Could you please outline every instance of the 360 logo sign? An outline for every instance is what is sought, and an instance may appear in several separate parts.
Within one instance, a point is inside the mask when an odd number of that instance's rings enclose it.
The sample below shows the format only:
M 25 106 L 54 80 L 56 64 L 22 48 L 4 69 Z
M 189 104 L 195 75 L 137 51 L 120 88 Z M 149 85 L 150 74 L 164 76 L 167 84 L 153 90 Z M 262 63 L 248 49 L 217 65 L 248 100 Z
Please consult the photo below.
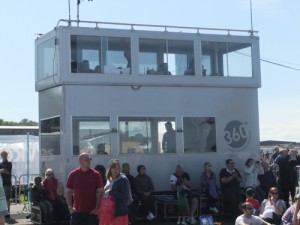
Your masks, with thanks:
M 250 133 L 247 124 L 247 122 L 243 123 L 242 122 L 237 120 L 232 120 L 234 121 L 230 121 L 226 126 L 224 132 L 224 137 L 225 141 L 229 146 L 232 150 L 240 150 L 244 148 L 247 144 L 248 143 L 250 138 Z

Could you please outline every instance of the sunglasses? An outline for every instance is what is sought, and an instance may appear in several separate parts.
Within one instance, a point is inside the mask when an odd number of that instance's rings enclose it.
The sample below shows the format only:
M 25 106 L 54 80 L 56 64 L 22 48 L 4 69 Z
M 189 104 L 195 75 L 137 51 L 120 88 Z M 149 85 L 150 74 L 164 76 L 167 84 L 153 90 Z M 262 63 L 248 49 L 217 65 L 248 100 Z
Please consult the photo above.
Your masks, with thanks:
M 248 207 L 245 209 L 249 210 L 253 210 L 253 208 L 252 207 Z
M 278 192 L 270 192 L 270 194 L 274 195 L 278 195 Z

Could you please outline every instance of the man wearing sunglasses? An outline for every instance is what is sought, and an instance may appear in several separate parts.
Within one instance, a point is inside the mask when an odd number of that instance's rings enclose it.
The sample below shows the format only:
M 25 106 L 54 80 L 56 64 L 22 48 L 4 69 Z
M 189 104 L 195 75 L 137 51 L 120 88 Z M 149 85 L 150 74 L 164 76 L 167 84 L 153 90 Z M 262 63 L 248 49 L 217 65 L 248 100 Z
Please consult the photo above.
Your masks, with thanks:
M 257 216 L 252 215 L 253 213 L 253 206 L 251 203 L 247 202 L 246 202 L 242 204 L 242 206 L 243 214 L 238 217 L 237 218 L 235 224 L 236 225 L 271 225 L 270 223 L 266 222 L 262 219 Z

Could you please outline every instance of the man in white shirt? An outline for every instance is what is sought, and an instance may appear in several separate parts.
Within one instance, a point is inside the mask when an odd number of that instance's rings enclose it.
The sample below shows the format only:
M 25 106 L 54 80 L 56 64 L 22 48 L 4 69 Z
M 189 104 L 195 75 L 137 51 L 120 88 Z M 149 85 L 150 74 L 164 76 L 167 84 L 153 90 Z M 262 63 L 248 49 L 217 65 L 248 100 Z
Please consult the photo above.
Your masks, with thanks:
M 242 206 L 243 214 L 237 217 L 235 224 L 236 225 L 271 225 L 271 224 L 266 222 L 257 216 L 252 215 L 253 211 L 253 207 L 251 203 L 247 202 L 246 202 L 242 204 Z

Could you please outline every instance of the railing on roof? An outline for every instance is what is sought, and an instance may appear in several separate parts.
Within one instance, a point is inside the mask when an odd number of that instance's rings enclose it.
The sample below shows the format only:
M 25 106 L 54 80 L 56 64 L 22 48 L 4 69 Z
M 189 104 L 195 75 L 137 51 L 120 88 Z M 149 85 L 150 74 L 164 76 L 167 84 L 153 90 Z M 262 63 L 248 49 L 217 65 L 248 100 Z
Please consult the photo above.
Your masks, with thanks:
M 247 33 L 251 35 L 249 36 L 253 36 L 258 33 L 258 31 L 252 30 L 231 29 L 214 28 L 194 27 L 180 26 L 160 25 L 140 24 L 119 23 L 113 22 L 104 22 L 94 21 L 74 20 L 60 19 L 58 22 L 56 27 L 58 27 L 61 22 L 64 22 L 68 24 L 68 26 L 72 26 L 72 23 L 76 23 L 79 28 L 79 23 L 86 24 L 94 24 L 95 28 L 99 29 L 101 25 L 105 25 L 120 26 L 129 27 L 129 29 L 134 30 L 139 27 L 156 28 L 160 28 L 164 30 L 166 32 L 170 31 L 170 29 L 178 29 L 179 33 L 182 30 L 191 30 L 196 32 L 194 33 L 200 34 L 200 31 L 209 31 L 224 32 L 228 34 L 226 35 L 230 35 L 232 31 L 233 32 L 242 33 Z

